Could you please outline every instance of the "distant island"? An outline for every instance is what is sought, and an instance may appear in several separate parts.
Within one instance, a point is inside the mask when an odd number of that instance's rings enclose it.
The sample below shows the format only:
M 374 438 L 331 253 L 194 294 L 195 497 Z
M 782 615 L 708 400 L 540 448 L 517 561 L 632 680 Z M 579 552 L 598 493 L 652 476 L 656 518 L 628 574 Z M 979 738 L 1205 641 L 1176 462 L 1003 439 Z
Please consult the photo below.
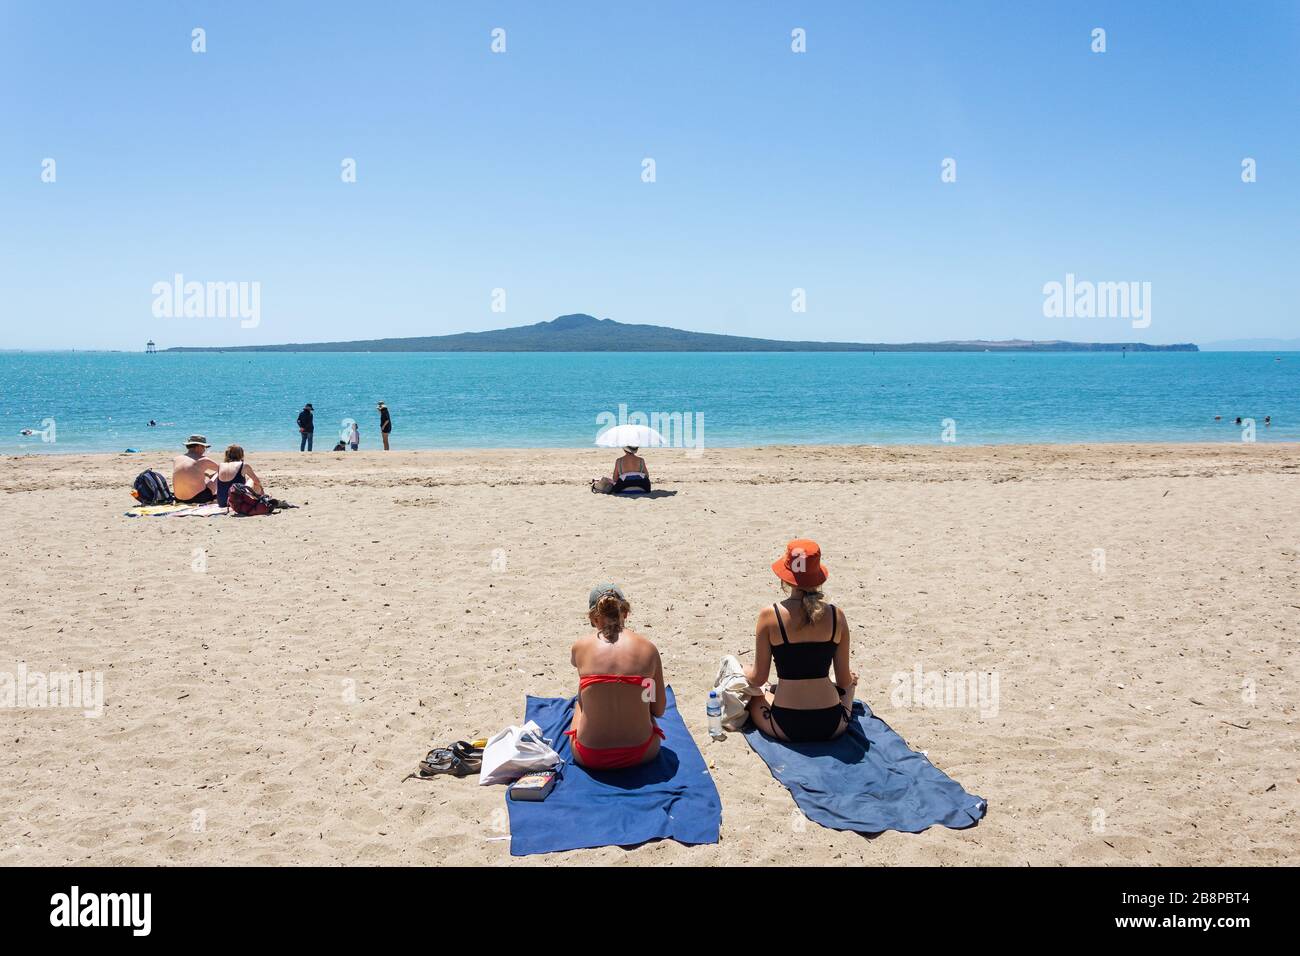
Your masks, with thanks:
M 859 343 L 776 340 L 687 331 L 661 326 L 622 323 L 585 314 L 571 314 L 531 325 L 488 331 L 432 336 L 360 340 L 341 342 L 223 347 L 174 347 L 167 352 L 214 352 L 237 351 L 286 352 L 795 352 L 1104 352 L 1199 351 L 1195 344 L 1154 345 L 1143 343 L 1083 343 L 1054 340 L 954 341 L 927 343 Z
M 1261 338 L 1257 339 L 1246 339 L 1224 340 L 1207 343 L 1202 347 L 1207 351 L 1259 351 L 1276 352 L 1300 351 L 1300 339 Z

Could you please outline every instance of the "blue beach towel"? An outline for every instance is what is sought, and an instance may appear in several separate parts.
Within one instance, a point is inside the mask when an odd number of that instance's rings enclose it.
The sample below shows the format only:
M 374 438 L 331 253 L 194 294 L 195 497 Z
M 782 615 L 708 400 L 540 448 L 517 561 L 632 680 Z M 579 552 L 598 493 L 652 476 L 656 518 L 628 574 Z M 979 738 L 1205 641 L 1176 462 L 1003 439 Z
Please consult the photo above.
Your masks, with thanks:
M 925 755 L 912 751 L 903 739 L 861 701 L 854 702 L 854 720 L 842 736 L 830 741 L 813 743 L 787 743 L 765 736 L 749 722 L 743 732 L 751 747 L 763 758 L 775 778 L 788 788 L 805 817 L 828 828 L 873 834 L 885 831 L 919 832 L 937 824 L 960 830 L 974 825 L 986 814 L 986 801 L 969 793 L 930 762 Z
M 610 845 L 631 846 L 666 837 L 685 844 L 718 843 L 721 820 L 720 797 L 703 758 L 676 709 L 674 692 L 668 687 L 666 713 L 657 722 L 666 735 L 657 757 L 645 765 L 617 770 L 587 770 L 572 762 L 571 738 L 562 735 L 571 723 L 575 699 L 527 697 L 525 720 L 534 720 L 566 763 L 552 793 L 542 802 L 506 801 L 511 829 L 511 855 L 520 856 Z

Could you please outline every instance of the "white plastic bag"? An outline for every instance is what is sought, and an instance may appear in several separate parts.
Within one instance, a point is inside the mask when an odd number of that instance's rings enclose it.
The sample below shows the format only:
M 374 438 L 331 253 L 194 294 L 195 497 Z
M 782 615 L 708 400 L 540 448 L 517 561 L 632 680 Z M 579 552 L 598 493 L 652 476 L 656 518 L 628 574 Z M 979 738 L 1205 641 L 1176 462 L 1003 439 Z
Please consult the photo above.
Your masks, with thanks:
M 556 768 L 563 760 L 541 735 L 540 727 L 533 721 L 528 721 L 525 725 L 508 727 L 499 732 L 488 741 L 484 751 L 479 779 L 480 785 L 509 783 L 527 773 Z
M 729 655 L 722 659 L 715 681 L 715 689 L 719 694 L 723 705 L 722 725 L 725 730 L 735 732 L 742 730 L 748 718 L 748 704 L 750 699 L 761 694 L 763 690 L 750 684 L 739 661 L 736 657 Z

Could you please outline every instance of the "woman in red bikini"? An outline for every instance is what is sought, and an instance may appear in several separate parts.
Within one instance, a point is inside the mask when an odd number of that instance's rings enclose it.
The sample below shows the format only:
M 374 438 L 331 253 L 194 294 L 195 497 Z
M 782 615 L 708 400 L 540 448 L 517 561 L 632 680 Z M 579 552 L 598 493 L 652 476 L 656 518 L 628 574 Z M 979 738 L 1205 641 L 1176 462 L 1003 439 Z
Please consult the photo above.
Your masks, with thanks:
M 566 733 L 571 739 L 575 762 L 590 769 L 614 769 L 635 766 L 655 759 L 664 735 L 654 720 L 665 713 L 666 693 L 659 652 L 652 642 L 624 626 L 631 609 L 622 591 L 614 584 L 603 584 L 591 590 L 589 597 L 589 620 L 594 631 L 573 643 L 571 658 L 580 678 L 572 725 Z

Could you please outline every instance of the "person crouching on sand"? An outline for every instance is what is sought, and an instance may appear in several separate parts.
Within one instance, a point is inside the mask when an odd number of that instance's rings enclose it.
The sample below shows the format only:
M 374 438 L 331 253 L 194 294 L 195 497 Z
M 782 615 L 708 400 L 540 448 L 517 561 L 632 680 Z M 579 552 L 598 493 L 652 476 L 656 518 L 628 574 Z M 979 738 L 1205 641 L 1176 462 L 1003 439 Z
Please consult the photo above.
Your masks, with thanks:
M 784 556 L 771 565 L 788 597 L 761 611 L 756 624 L 755 663 L 745 668 L 745 675 L 753 686 L 761 686 L 767 681 L 773 661 L 780 681 L 774 691 L 750 699 L 749 715 L 760 731 L 778 739 L 795 742 L 824 741 L 837 737 L 848 729 L 858 676 L 850 670 L 850 633 L 843 611 L 825 603 L 822 588 L 829 571 L 821 562 L 820 547 L 811 540 L 799 539 L 788 543 Z M 835 684 L 827 676 L 833 665 Z
M 594 769 L 616 769 L 640 765 L 656 758 L 664 735 L 654 720 L 665 713 L 666 695 L 660 655 L 654 643 L 624 626 L 631 608 L 620 588 L 613 584 L 602 584 L 590 590 L 588 618 L 593 631 L 574 642 L 570 658 L 579 675 L 579 688 L 571 729 L 564 733 L 571 738 L 574 758 L 579 765 Z
M 223 507 L 228 507 L 230 490 L 234 485 L 251 485 L 253 492 L 259 496 L 265 493 L 259 477 L 251 466 L 244 460 L 245 452 L 241 446 L 233 444 L 226 449 L 224 462 L 220 465 L 215 477 L 217 503 Z
M 208 444 L 204 435 L 190 435 L 186 442 L 186 452 L 175 457 L 173 464 L 172 490 L 178 502 L 186 504 L 204 504 L 216 500 L 214 483 L 208 475 L 219 468 L 218 463 L 207 455 Z

